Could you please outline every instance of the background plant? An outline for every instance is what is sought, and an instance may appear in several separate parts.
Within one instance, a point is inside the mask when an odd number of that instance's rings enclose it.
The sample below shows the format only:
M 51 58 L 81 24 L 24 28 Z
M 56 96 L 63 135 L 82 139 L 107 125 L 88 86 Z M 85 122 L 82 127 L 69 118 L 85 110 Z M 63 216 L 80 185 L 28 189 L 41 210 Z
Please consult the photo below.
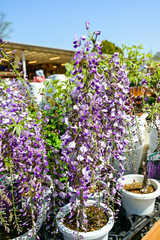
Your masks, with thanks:
M 158 63 L 153 60 L 152 59 L 150 66 L 148 67 L 150 67 L 152 71 L 150 76 L 150 80 L 148 83 L 148 89 L 145 94 L 143 111 L 148 113 L 147 121 L 148 125 L 148 131 L 150 132 L 152 128 L 156 128 L 158 135 L 157 151 L 159 151 L 160 149 L 160 124 L 159 120 L 160 110 L 160 86 L 159 82 L 160 74 L 160 67 Z
M 70 100 L 69 96 L 73 84 L 70 83 L 69 79 L 63 82 L 58 79 L 54 80 L 50 79 L 50 81 L 44 83 L 45 87 L 40 90 L 44 97 L 44 106 L 41 110 L 43 118 L 47 120 L 47 124 L 44 123 L 42 127 L 43 131 L 42 131 L 45 142 L 45 146 L 47 151 L 47 159 L 49 164 L 48 169 L 48 173 L 52 179 L 53 185 L 52 194 L 50 195 L 50 199 L 48 199 L 48 204 L 49 210 L 47 216 L 46 224 L 47 230 L 52 232 L 56 239 L 56 234 L 54 234 L 56 231 L 55 216 L 58 211 L 60 207 L 66 203 L 66 189 L 65 191 L 66 185 L 66 170 L 68 172 L 67 163 L 62 162 L 60 158 L 61 154 L 61 136 L 65 131 L 67 127 L 65 121 L 63 121 L 65 114 L 67 106 Z M 32 110 L 31 110 L 33 114 L 38 110 L 32 106 Z M 68 63 L 66 67 L 71 67 Z
M 8 21 L 5 20 L 6 14 L 3 12 L 1 12 L 0 15 L 0 39 L 5 39 L 5 40 L 10 37 L 10 35 L 12 31 L 11 27 L 12 23 Z
M 143 51 L 142 53 L 143 47 L 143 45 L 136 46 L 134 45 L 131 47 L 129 47 L 125 45 L 123 45 L 123 51 L 124 53 L 126 66 L 128 71 L 128 77 L 131 83 L 130 87 L 131 86 L 141 86 L 147 84 L 147 82 L 149 79 L 150 75 L 147 71 L 147 67 L 150 63 L 151 59 L 151 55 L 150 53 L 146 54 Z
M 101 50 L 103 54 L 110 54 L 111 55 L 115 53 L 116 52 L 118 52 L 122 54 L 123 56 L 123 50 L 119 47 L 117 46 L 113 43 L 106 40 L 103 40 L 101 46 L 102 46 Z

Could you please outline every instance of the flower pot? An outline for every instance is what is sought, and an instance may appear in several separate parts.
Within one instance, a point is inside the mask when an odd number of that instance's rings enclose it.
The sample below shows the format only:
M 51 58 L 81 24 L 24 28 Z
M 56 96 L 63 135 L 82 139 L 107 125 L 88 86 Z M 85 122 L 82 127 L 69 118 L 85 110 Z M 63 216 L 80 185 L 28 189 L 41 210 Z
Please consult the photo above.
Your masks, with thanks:
M 34 238 L 33 234 L 33 230 L 31 228 L 29 231 L 22 235 L 18 237 L 10 239 L 13 240 L 33 240 Z M 37 218 L 35 229 L 36 227 L 36 231 L 37 233 L 40 229 L 42 225 L 45 220 L 46 216 L 45 214 L 45 210 L 41 211 L 43 212 L 38 216 L 38 220 Z
M 143 114 L 142 107 L 143 109 L 143 104 L 142 100 L 146 91 L 146 87 L 144 86 L 134 86 L 130 88 L 130 95 L 133 101 L 133 103 L 134 109 L 137 114 L 141 115 L 142 112 Z
M 63 235 L 64 240 L 71 240 L 75 239 L 75 234 L 78 234 L 78 239 L 82 239 L 79 237 L 82 236 L 84 240 L 92 240 L 96 239 L 101 240 L 107 240 L 109 231 L 111 230 L 114 224 L 114 220 L 112 211 L 109 209 L 107 213 L 109 218 L 109 219 L 106 225 L 102 228 L 98 230 L 90 232 L 81 232 L 77 233 L 77 232 L 66 227 L 63 224 L 59 219 L 63 218 L 66 215 L 71 211 L 70 204 L 66 204 L 62 209 L 62 211 L 58 212 L 56 219 L 59 230 Z M 95 202 L 95 201 L 88 200 L 88 205 L 90 206 L 96 203 Z M 100 203 L 100 205 L 104 210 L 106 207 L 104 204 Z
M 124 166 L 124 174 L 129 174 L 138 173 L 140 166 L 141 162 L 141 158 L 143 151 L 143 145 L 135 145 L 133 151 L 131 150 L 126 152 L 125 157 L 124 163 L 122 163 Z M 119 162 L 116 158 L 115 160 L 114 167 L 119 171 L 120 171 L 119 164 Z M 135 147 L 136 146 L 138 147 Z
M 159 139 L 158 138 L 158 132 L 156 126 L 153 124 L 151 124 L 149 131 L 149 148 L 148 155 L 151 155 L 155 150 L 157 148 Z M 158 122 L 159 124 L 159 121 Z
M 62 82 L 66 80 L 65 74 L 53 74 L 55 75 L 51 75 L 50 78 L 51 79 L 54 81 L 55 80 L 60 80 L 58 81 Z
M 32 97 L 34 98 L 38 105 L 42 106 L 43 102 L 43 100 L 42 102 L 43 98 L 39 91 L 44 88 L 44 83 L 42 82 L 31 82 L 30 84 L 29 82 L 30 88 L 30 92 Z
M 3 198 L 2 199 L 0 194 L 0 206 L 3 203 L 5 207 L 6 210 L 9 210 L 13 208 L 12 201 L 12 197 L 11 184 L 10 186 L 11 181 L 11 177 L 6 174 L 4 174 L 0 179 L 0 190 L 5 191 L 5 194 L 7 197 L 5 201 Z M 15 207 L 18 209 L 22 208 L 24 203 L 24 199 L 23 199 L 21 194 L 18 193 L 19 184 L 17 183 L 18 175 L 13 174 L 15 175 L 12 176 L 13 186 L 13 192 L 15 204 Z M 4 186 L 4 190 L 3 188 Z
M 43 206 L 42 206 L 43 208 L 39 215 L 38 216 L 35 227 L 36 228 L 36 232 L 38 232 L 42 225 L 45 220 L 46 216 L 46 211 L 48 207 L 48 204 L 47 197 L 51 192 L 51 188 L 53 185 L 52 179 L 47 180 L 50 181 L 50 188 L 46 188 L 46 191 L 44 197 Z M 31 228 L 30 230 L 22 235 L 19 236 L 15 238 L 10 239 L 12 240 L 33 240 L 33 232 Z M 6 186 L 10 187 L 11 177 L 6 175 L 4 175 L 3 178 L 0 179 L 0 186 Z M 22 196 L 17 194 L 15 204 L 16 204 L 17 198 L 20 200 L 21 200 L 19 205 L 16 205 L 17 208 L 18 209 L 23 208 L 23 205 L 25 205 L 27 200 L 27 199 L 24 195 L 22 198 Z M 18 175 L 13 174 L 13 183 L 16 184 L 17 184 Z M 12 208 L 7 205 L 4 207 L 8 210 L 10 210 Z M 10 197 L 10 195 L 7 196 Z
M 121 164 L 123 164 L 125 169 L 124 174 L 127 174 L 138 173 L 141 163 L 141 157 L 142 157 L 144 141 L 146 136 L 145 135 L 146 129 L 145 124 L 146 126 L 146 118 L 148 114 L 143 114 L 140 116 L 135 116 L 136 119 L 132 120 L 134 121 L 130 123 L 129 129 L 132 140 L 133 149 L 129 149 L 125 154 L 122 155 L 125 157 L 124 163 Z M 119 161 L 117 160 L 115 160 L 115 167 L 119 172 Z
M 139 142 L 139 138 L 140 138 L 142 145 L 143 143 L 145 138 L 146 122 L 146 117 L 149 115 L 146 113 L 144 113 L 140 116 L 135 116 L 135 120 L 134 118 L 133 121 L 131 121 L 129 128 L 132 139 L 133 145 L 138 144 Z
M 142 194 L 134 193 L 128 191 L 122 188 L 121 187 L 122 199 L 122 205 L 125 209 L 126 211 L 126 215 L 129 216 L 133 214 L 141 216 L 146 215 L 147 215 L 153 212 L 156 198 L 160 195 L 160 184 L 157 180 L 153 179 L 150 179 L 151 183 L 153 186 L 155 190 L 153 193 L 146 194 Z M 121 179 L 123 178 L 119 178 L 118 181 L 120 183 L 124 186 L 126 184 L 133 183 L 134 181 L 137 182 L 143 182 L 143 175 L 137 174 L 131 174 L 127 175 L 124 175 L 124 180 Z

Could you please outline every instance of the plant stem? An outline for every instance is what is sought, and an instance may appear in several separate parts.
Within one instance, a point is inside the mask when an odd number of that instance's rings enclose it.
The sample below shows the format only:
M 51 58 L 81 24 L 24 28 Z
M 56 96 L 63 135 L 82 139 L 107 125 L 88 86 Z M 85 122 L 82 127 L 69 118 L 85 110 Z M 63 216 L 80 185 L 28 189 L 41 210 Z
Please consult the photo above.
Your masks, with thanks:
M 79 220 L 80 228 L 85 229 L 87 229 L 87 223 L 83 220 L 85 220 L 83 212 L 84 213 L 85 213 L 86 216 L 86 209 L 84 205 L 83 193 L 83 189 L 81 189 L 80 192 L 80 207 L 79 216 Z
M 145 144 L 143 148 L 142 159 L 141 157 L 142 167 L 144 177 L 143 182 L 143 186 L 141 190 L 139 190 L 143 193 L 146 193 L 148 188 L 149 182 L 148 178 L 147 177 L 147 171 L 146 173 L 147 169 L 147 157 L 149 146 L 149 144 Z

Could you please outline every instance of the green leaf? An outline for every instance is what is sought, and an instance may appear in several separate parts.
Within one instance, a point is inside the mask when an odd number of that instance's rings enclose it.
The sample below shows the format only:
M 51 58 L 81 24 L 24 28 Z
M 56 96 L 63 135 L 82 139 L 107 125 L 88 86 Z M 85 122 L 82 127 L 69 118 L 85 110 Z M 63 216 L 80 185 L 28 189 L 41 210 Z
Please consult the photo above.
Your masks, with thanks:
M 19 138 L 21 134 L 21 130 L 23 129 L 23 126 L 19 124 L 15 126 L 13 130 L 13 134 L 15 131 Z
M 58 79 L 54 80 L 55 81 L 52 80 L 53 85 L 57 84 L 60 80 Z
M 73 66 L 72 64 L 68 63 L 67 64 L 66 62 L 65 67 L 68 72 L 72 71 L 74 67 Z
M 53 88 L 49 88 L 51 89 L 48 89 L 48 93 L 52 93 L 53 92 Z

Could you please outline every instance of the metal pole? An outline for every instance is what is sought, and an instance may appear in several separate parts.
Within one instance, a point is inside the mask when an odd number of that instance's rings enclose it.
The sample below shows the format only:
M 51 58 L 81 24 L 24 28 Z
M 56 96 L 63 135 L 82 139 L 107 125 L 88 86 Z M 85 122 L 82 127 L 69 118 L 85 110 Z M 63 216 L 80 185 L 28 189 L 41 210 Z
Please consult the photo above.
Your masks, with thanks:
M 26 65 L 25 56 L 24 49 L 22 52 L 22 59 L 23 71 L 23 75 L 25 79 L 27 75 L 26 69 Z

